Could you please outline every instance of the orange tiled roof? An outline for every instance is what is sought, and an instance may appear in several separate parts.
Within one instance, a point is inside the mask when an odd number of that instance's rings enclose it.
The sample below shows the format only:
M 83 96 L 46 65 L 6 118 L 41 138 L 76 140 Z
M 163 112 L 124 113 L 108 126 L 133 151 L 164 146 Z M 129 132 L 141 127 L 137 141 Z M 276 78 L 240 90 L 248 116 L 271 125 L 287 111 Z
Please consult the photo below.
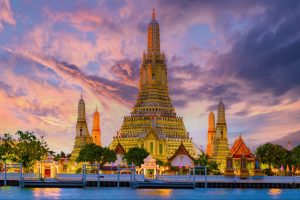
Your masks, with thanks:
M 240 135 L 238 139 L 236 139 L 231 149 L 231 153 L 233 158 L 239 158 L 243 156 L 243 155 L 247 158 L 253 158 L 255 157 L 251 152 L 250 150 L 245 143 L 241 135 Z

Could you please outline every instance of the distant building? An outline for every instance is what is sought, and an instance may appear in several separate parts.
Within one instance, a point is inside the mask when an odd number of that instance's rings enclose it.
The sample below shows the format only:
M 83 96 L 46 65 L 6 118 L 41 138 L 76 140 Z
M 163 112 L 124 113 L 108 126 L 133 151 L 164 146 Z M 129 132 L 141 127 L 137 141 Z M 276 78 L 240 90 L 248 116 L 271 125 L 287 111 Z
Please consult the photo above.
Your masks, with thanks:
M 286 146 L 284 147 L 289 151 L 291 151 L 294 147 L 293 143 L 289 140 Z
M 196 157 L 196 151 L 189 135 L 185 128 L 182 117 L 177 117 L 175 110 L 171 102 L 168 91 L 167 68 L 164 53 L 161 52 L 160 47 L 160 32 L 158 21 L 157 23 L 155 13 L 153 10 L 152 19 L 148 26 L 148 46 L 147 53 L 143 53 L 143 58 L 140 70 L 139 92 L 135 106 L 134 106 L 130 116 L 125 116 L 122 126 L 113 140 L 109 147 L 114 150 L 119 143 L 120 143 L 126 152 L 130 147 L 141 147 L 146 149 L 154 159 L 158 159 L 165 162 L 174 154 L 182 143 L 192 157 Z

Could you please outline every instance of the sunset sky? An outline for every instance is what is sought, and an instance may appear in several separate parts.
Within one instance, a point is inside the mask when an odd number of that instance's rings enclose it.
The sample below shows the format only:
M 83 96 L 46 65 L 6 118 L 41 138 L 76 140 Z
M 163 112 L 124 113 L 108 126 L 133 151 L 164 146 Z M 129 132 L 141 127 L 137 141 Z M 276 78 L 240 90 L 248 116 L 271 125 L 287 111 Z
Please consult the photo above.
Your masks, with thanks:
M 30 130 L 39 135 L 44 135 L 51 149 L 57 152 L 61 150 L 70 153 L 74 143 L 78 101 L 82 92 L 86 104 L 88 124 L 91 133 L 92 115 L 97 105 L 101 115 L 102 140 L 104 145 L 109 145 L 121 125 L 124 116 L 129 115 L 136 98 L 138 89 L 139 67 L 143 53 L 146 49 L 147 27 L 151 19 L 152 8 L 156 9 L 161 32 L 161 50 L 165 52 L 167 60 L 170 95 L 178 116 L 182 116 L 186 127 L 195 144 L 205 147 L 206 143 L 208 112 L 215 111 L 218 101 L 221 96 L 226 106 L 226 117 L 228 128 L 229 145 L 241 132 L 247 144 L 252 148 L 269 140 L 285 145 L 289 139 L 296 145 L 300 142 L 300 1 L 295 0 L 279 1 L 186 1 L 175 0 L 155 1 L 109 1 L 66 1 L 56 0 L 46 1 L 32 0 L 16 1 L 0 0 L 0 133 L 12 133 L 18 130 Z

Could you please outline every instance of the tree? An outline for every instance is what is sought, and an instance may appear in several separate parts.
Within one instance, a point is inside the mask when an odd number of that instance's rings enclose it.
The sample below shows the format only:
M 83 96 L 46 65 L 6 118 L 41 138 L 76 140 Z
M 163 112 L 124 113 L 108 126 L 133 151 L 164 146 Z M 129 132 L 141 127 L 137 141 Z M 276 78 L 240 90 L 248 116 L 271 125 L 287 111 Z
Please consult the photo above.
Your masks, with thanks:
M 290 163 L 296 166 L 300 166 L 300 143 L 299 145 L 293 148 L 291 152 L 291 157 L 292 163 Z
M 93 143 L 89 144 L 84 145 L 82 149 L 80 150 L 79 155 L 76 160 L 78 162 L 89 162 L 91 164 L 99 163 L 101 160 L 103 148 L 102 147 L 97 145 Z
M 144 148 L 134 147 L 127 150 L 129 151 L 125 153 L 124 158 L 126 160 L 127 164 L 129 164 L 133 163 L 137 166 L 141 166 L 141 163 L 142 165 L 144 159 L 149 155 L 149 151 L 148 153 Z
M 59 161 L 60 158 L 66 158 L 66 154 L 62 151 L 61 150 L 60 154 L 55 155 L 54 158 L 55 161 Z
M 106 147 L 103 148 L 103 149 L 101 161 L 100 165 L 102 166 L 106 163 L 108 163 L 115 162 L 117 159 L 116 153 L 112 150 Z
M 269 172 L 271 169 L 271 165 L 278 166 L 278 168 L 281 164 L 285 164 L 288 153 L 288 151 L 280 145 L 268 143 L 262 145 L 256 149 L 256 155 L 260 157 L 262 162 L 268 165 Z
M 10 134 L 5 133 L 4 136 L 5 137 L 0 137 L 1 144 L 0 147 L 0 160 L 4 161 L 5 162 L 9 160 L 15 161 L 16 157 L 15 159 L 14 151 L 15 145 L 15 141 Z
M 207 166 L 207 173 L 210 174 L 216 174 L 214 175 L 220 174 L 219 167 L 218 163 L 216 161 L 209 159 L 209 156 L 207 154 L 203 153 L 198 156 L 198 157 L 195 161 L 195 163 L 196 165 Z
M 94 164 L 98 163 L 101 165 L 103 165 L 108 162 L 114 162 L 117 158 L 115 152 L 111 150 L 106 147 L 104 148 L 93 143 L 89 144 L 87 144 L 80 150 L 79 155 L 76 160 L 78 162 L 89 162 L 90 164 Z
M 27 132 L 17 131 L 16 134 L 18 137 L 17 141 L 15 145 L 14 152 L 17 161 L 22 163 L 23 167 L 28 170 L 29 169 L 34 165 L 36 161 L 39 161 L 44 158 L 47 154 L 49 150 L 47 144 L 44 140 L 42 135 L 39 139 L 36 137 L 33 132 Z
M 164 166 L 166 164 L 164 162 L 158 159 L 156 159 L 156 164 L 160 166 Z

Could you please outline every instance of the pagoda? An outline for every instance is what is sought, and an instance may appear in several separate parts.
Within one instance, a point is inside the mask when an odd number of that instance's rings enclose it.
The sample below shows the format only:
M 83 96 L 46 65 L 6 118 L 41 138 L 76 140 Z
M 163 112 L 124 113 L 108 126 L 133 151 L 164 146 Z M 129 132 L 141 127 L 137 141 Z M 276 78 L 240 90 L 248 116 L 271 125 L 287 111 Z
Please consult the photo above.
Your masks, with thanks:
M 160 47 L 160 28 L 156 18 L 155 12 L 153 8 L 152 19 L 148 26 L 148 45 L 147 52 L 143 53 L 140 69 L 139 91 L 135 106 L 134 106 L 130 116 L 125 116 L 123 123 L 120 129 L 110 145 L 110 149 L 115 149 L 119 142 L 126 151 L 132 147 L 140 147 L 144 148 L 150 153 L 153 158 L 161 160 L 165 162 L 172 156 L 179 147 L 181 143 L 183 144 L 191 156 L 196 156 L 196 152 L 191 138 L 185 128 L 182 117 L 178 117 L 172 104 L 169 96 L 168 87 L 167 68 L 164 53 L 161 52 Z
M 101 138 L 100 121 L 100 115 L 98 111 L 97 106 L 93 116 L 93 122 L 92 137 L 93 143 L 95 143 L 97 145 L 101 146 Z
M 92 139 L 89 133 L 86 120 L 85 105 L 82 95 L 78 103 L 78 114 L 76 126 L 76 133 L 75 142 L 71 156 L 70 160 L 71 164 L 76 162 L 76 160 L 82 147 L 87 144 L 92 142 Z
M 216 131 L 215 130 L 215 119 L 214 114 L 215 113 L 211 112 L 209 114 L 208 126 L 207 141 L 206 154 L 210 157 L 212 156 L 212 152 L 213 148 L 212 143 L 213 143 L 213 139 L 215 136 Z
M 226 158 L 230 153 L 229 147 L 228 145 L 227 130 L 227 126 L 225 116 L 225 106 L 221 98 L 218 105 L 218 117 L 216 127 L 216 131 L 212 144 L 212 149 L 213 149 L 211 158 L 219 163 L 219 169 L 222 170 L 225 168 L 226 164 Z

